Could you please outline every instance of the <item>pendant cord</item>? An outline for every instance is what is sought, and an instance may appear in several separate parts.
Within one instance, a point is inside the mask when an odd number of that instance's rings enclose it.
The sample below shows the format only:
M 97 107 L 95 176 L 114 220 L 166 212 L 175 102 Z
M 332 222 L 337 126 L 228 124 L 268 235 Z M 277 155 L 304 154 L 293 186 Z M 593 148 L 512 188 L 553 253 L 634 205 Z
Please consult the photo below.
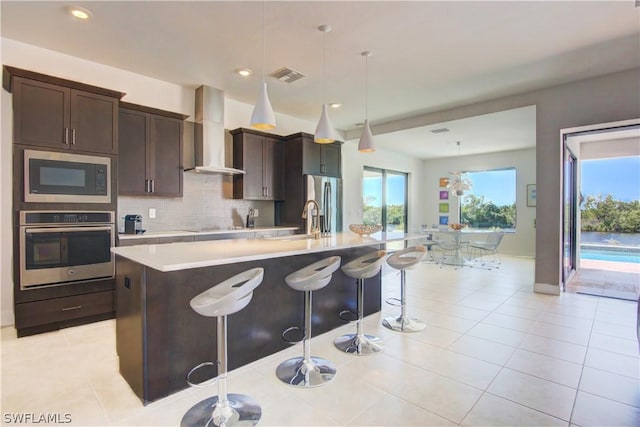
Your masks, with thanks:
M 327 31 L 325 29 L 323 36 L 323 67 L 323 71 L 324 75 L 323 80 L 323 103 L 326 104 L 326 76 L 327 72 L 326 59 L 326 35 Z
M 365 120 L 368 120 L 368 55 L 365 55 Z
M 265 30 L 266 24 L 265 16 L 266 4 L 266 0 L 263 0 L 262 22 L 263 36 L 263 58 L 262 71 L 262 75 L 263 85 L 265 82 L 265 78 L 266 58 L 266 28 Z

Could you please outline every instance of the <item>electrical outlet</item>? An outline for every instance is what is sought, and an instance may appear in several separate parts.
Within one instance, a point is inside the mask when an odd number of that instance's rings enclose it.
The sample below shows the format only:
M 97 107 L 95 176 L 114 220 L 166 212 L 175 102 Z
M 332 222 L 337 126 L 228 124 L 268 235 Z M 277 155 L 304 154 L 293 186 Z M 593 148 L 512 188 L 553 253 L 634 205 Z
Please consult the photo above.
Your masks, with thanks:
M 254 217 L 258 217 L 259 215 L 259 211 L 258 209 L 254 209 Z
M 156 209 L 154 208 L 149 208 L 148 215 L 150 219 L 155 219 L 156 217 Z

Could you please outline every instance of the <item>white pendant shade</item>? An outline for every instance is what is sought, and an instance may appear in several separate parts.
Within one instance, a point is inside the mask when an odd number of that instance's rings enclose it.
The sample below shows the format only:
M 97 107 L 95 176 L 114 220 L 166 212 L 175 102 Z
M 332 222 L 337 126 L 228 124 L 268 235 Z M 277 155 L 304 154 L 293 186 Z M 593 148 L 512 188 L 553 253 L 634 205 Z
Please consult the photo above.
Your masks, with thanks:
M 371 51 L 365 51 L 360 54 L 365 58 L 365 119 L 363 128 L 361 136 L 359 142 L 358 147 L 358 151 L 364 153 L 376 152 L 374 144 L 373 137 L 371 132 L 368 117 L 368 59 L 371 55 Z
M 373 142 L 373 137 L 370 128 L 369 121 L 365 119 L 363 130 L 359 142 L 358 147 L 358 151 L 363 152 L 374 152 L 375 148 Z
M 335 132 L 329 118 L 328 111 L 328 106 L 325 102 L 322 107 L 322 111 L 321 116 L 315 131 L 314 140 L 316 143 L 323 144 L 327 144 L 335 142 Z
M 251 127 L 261 130 L 267 130 L 274 129 L 276 125 L 275 115 L 270 102 L 267 91 L 267 86 L 266 82 L 262 82 L 261 89 L 258 94 L 258 98 L 255 105 L 251 119 Z

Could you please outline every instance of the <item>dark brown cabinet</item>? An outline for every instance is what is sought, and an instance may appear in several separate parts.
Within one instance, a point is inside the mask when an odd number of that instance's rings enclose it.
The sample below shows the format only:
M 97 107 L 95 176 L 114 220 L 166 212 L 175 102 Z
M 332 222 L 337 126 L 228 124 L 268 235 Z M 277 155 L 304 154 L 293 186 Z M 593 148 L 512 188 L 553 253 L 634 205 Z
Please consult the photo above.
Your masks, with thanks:
M 115 154 L 117 150 L 117 131 L 118 127 L 117 114 L 118 98 L 41 81 L 14 76 L 12 84 L 13 95 L 14 128 L 13 141 L 18 144 L 109 154 Z
M 119 187 L 118 194 L 123 195 L 141 195 L 175 197 L 182 196 L 183 171 L 182 166 L 182 156 L 183 120 L 188 116 L 122 102 L 119 112 L 119 151 L 118 174 Z
M 60 323 L 93 316 L 107 315 L 107 317 L 112 317 L 114 313 L 114 290 L 96 292 L 87 294 L 56 298 L 18 304 L 15 307 L 16 324 L 19 329 L 27 329 L 45 325 Z
M 113 318 L 115 313 L 115 279 L 101 279 L 75 283 L 71 283 L 61 286 L 48 286 L 24 290 L 20 290 L 18 274 L 14 273 L 14 300 L 15 326 L 18 337 L 26 336 L 106 319 Z M 15 259 L 13 265 L 17 265 Z
M 238 129 L 231 132 L 233 136 L 233 162 L 235 168 L 244 170 L 245 174 L 234 175 L 233 184 L 233 195 L 235 199 L 260 200 L 284 200 L 284 146 L 282 141 L 279 137 L 243 129 Z
M 314 142 L 313 135 L 301 133 L 298 133 L 287 137 L 287 144 L 300 144 L 302 148 L 302 174 L 331 176 L 332 177 L 341 177 L 341 148 L 340 143 L 324 144 L 318 144 Z
M 304 229 L 306 223 L 301 218 L 301 212 L 306 200 L 306 192 L 304 175 L 321 175 L 341 178 L 341 143 L 337 142 L 332 144 L 318 144 L 313 141 L 313 135 L 305 133 L 297 133 L 283 138 L 285 149 L 286 175 L 285 187 L 286 195 L 286 200 L 276 203 L 275 210 L 275 224 L 281 226 L 295 226 Z

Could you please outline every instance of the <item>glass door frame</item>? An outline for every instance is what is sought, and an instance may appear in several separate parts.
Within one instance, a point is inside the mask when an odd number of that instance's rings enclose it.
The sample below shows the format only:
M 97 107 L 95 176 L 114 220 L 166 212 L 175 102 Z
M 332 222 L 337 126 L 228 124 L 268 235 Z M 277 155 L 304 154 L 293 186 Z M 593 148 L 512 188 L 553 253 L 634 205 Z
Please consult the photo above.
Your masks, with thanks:
M 565 129 L 561 129 L 560 134 L 561 136 L 560 141 L 562 149 L 561 162 L 561 180 L 562 178 L 560 224 L 561 228 L 560 241 L 560 257 L 559 257 L 562 286 L 562 291 L 566 291 L 566 284 L 570 280 L 572 272 L 579 268 L 577 261 L 579 258 L 579 242 L 578 235 L 580 231 L 578 227 L 580 223 L 578 215 L 580 215 L 577 188 L 578 168 L 580 156 L 576 156 L 570 149 L 570 142 L 571 138 L 628 129 L 634 129 L 640 126 L 640 118 L 613 122 L 596 124 Z M 565 274 L 565 253 L 564 249 L 565 237 L 565 214 L 569 214 L 568 209 L 565 209 L 566 191 L 567 193 L 565 181 L 572 179 L 567 177 L 565 172 L 567 151 L 576 158 L 573 170 L 573 177 L 574 183 L 568 183 L 574 185 L 574 194 L 573 201 L 575 204 L 572 216 L 572 223 L 573 243 L 576 247 L 572 249 L 573 260 L 570 260 L 573 265 L 573 270 L 570 270 L 569 274 Z
M 364 166 L 362 170 L 381 174 L 382 182 L 381 218 L 382 222 L 381 223 L 383 227 L 382 231 L 387 231 L 387 174 L 398 175 L 402 175 L 405 177 L 404 194 L 404 209 L 403 218 L 404 228 L 403 232 L 406 233 L 408 228 L 408 188 L 409 174 L 405 172 L 368 166 Z
M 566 285 L 575 272 L 578 266 L 578 243 L 577 234 L 579 233 L 578 226 L 579 222 L 577 216 L 579 211 L 578 200 L 578 158 L 572 151 L 567 143 L 567 135 L 565 139 L 563 154 L 563 187 L 562 210 L 563 225 L 562 230 L 562 279 L 563 291 L 566 290 Z

